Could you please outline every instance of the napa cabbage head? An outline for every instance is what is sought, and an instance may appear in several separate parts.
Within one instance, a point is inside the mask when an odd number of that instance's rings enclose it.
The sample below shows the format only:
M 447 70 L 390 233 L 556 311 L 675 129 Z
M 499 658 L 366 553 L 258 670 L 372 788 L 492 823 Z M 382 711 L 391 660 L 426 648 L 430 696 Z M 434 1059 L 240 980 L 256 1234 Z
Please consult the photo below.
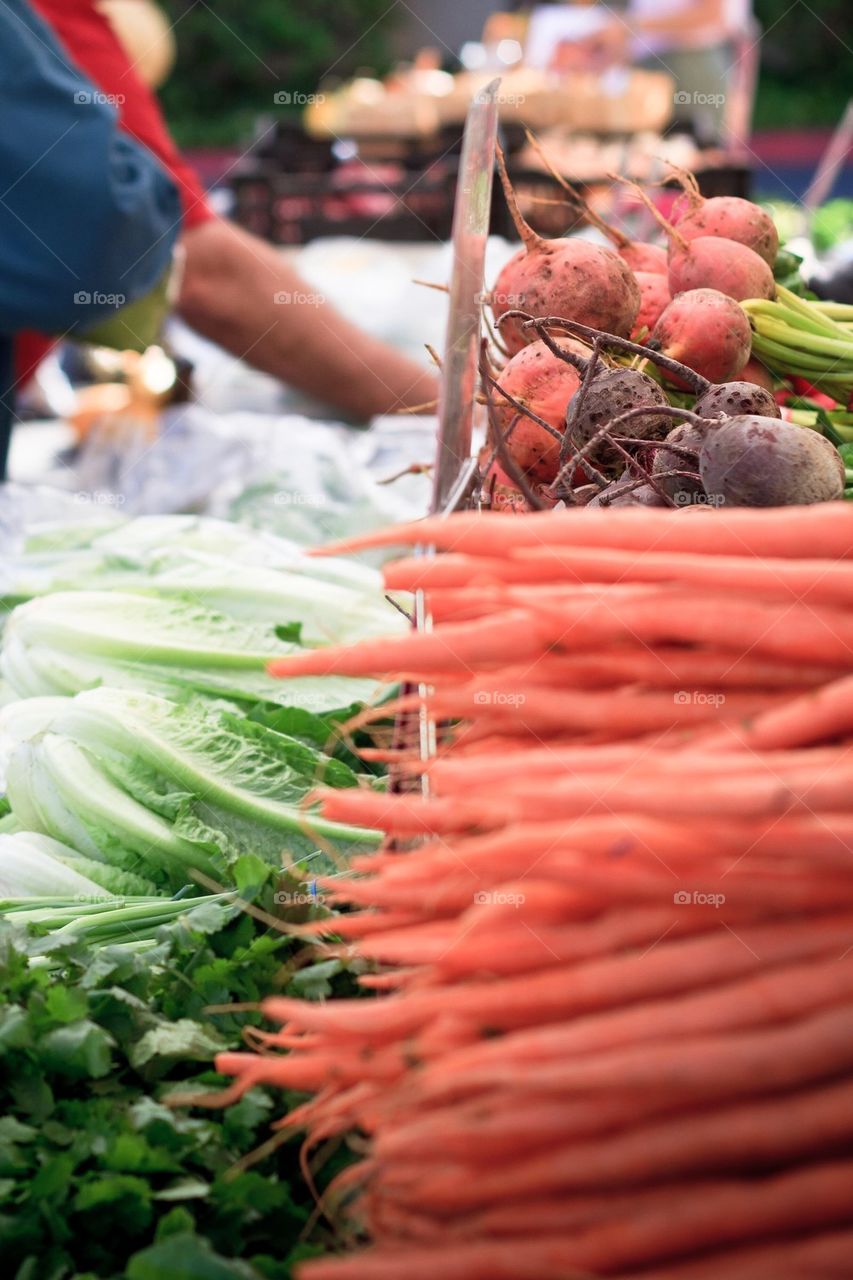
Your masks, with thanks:
M 74 897 L 82 903 L 100 900 L 104 895 L 139 896 L 154 894 L 154 884 L 149 880 L 87 858 L 65 845 L 41 833 L 22 831 L 0 835 L 0 899 Z
M 227 884 L 230 865 L 243 854 L 255 853 L 274 866 L 319 868 L 339 867 L 350 849 L 376 845 L 379 837 L 374 831 L 328 822 L 304 803 L 314 786 L 352 786 L 359 781 L 353 770 L 301 741 L 230 712 L 209 710 L 144 693 L 101 687 L 72 698 L 44 698 L 16 703 L 0 712 L 0 740 L 5 742 L 6 791 L 14 816 L 23 827 L 52 836 L 90 857 L 174 888 L 194 878 L 193 872 Z
M 276 612 L 273 600 L 255 599 L 255 616 L 227 614 L 180 592 L 170 595 L 83 591 L 58 593 L 29 601 L 13 610 L 2 639 L 0 674 L 13 695 L 22 698 L 55 694 L 70 695 L 104 684 L 159 693 L 174 699 L 196 695 L 252 704 L 267 702 L 298 707 L 319 714 L 345 710 L 357 703 L 375 701 L 387 691 L 375 681 L 332 676 L 302 678 L 283 682 L 270 677 L 265 669 L 271 659 L 296 652 L 305 639 L 295 597 L 291 613 Z M 321 591 L 311 607 L 320 616 L 326 606 L 341 610 L 339 628 L 351 627 L 353 637 L 383 630 L 379 613 L 359 610 L 349 598 L 330 600 L 329 592 L 350 596 L 346 589 L 320 584 Z M 308 635 L 317 643 L 321 640 L 319 624 Z
M 0 575 L 0 603 L 10 606 L 35 596 L 62 590 L 139 590 L 147 580 L 191 571 L 195 565 L 238 584 L 246 572 L 277 571 L 340 586 L 380 598 L 382 586 L 380 573 L 357 562 L 338 558 L 311 559 L 296 543 L 222 520 L 190 515 L 159 515 L 97 523 L 54 524 L 40 528 L 23 539 L 23 547 L 5 558 Z

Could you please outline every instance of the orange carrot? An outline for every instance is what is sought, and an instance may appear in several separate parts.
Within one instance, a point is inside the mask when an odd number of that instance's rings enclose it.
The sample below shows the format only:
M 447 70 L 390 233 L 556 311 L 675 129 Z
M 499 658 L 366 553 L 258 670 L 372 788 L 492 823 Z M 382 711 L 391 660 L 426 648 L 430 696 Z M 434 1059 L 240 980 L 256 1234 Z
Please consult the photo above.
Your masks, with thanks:
M 587 1099 L 520 1099 L 515 1108 L 503 1106 L 506 1096 L 495 1091 L 492 1095 L 478 1097 L 472 1102 L 444 1106 L 425 1106 L 406 1114 L 403 1120 L 390 1118 L 377 1134 L 374 1143 L 375 1157 L 380 1164 L 404 1160 L 416 1164 L 436 1161 L 470 1160 L 485 1163 L 516 1156 L 523 1149 L 536 1150 L 550 1146 L 558 1135 L 572 1135 L 574 1142 L 583 1142 L 593 1136 L 631 1128 L 637 1123 L 635 1104 L 629 1096 L 614 1096 L 598 1099 L 592 1107 Z M 436 1148 L 436 1134 L 439 1130 L 442 1136 L 440 1148 Z
M 508 611 L 500 617 L 483 619 L 478 622 L 445 626 L 440 633 L 413 632 L 386 639 L 368 639 L 352 645 L 311 650 L 271 662 L 268 668 L 270 674 L 280 677 L 329 674 L 362 675 L 404 668 L 411 661 L 420 669 L 440 671 L 470 670 L 470 663 L 488 660 L 489 654 L 497 661 L 504 661 L 508 644 L 515 657 L 534 656 L 541 652 L 547 641 L 530 622 L 529 616 L 521 611 Z
M 710 1182 L 704 1186 L 672 1187 L 662 1200 L 659 1213 L 594 1227 L 572 1239 L 569 1254 L 575 1265 L 592 1269 L 619 1270 L 700 1251 L 705 1248 L 771 1238 L 781 1233 L 801 1232 L 850 1224 L 853 1191 L 853 1163 L 841 1161 L 794 1169 L 764 1179 Z
M 532 660 L 548 651 L 567 654 L 603 643 L 669 644 L 674 642 L 705 644 L 711 634 L 719 648 L 740 654 L 750 649 L 757 656 L 819 664 L 848 664 L 853 656 L 853 612 L 825 609 L 818 615 L 809 606 L 770 601 L 741 601 L 737 609 L 731 609 L 731 597 L 684 593 L 667 604 L 662 596 L 626 598 L 595 610 L 593 602 L 562 597 L 553 591 L 532 603 L 529 588 L 506 588 L 507 605 L 498 615 L 438 626 L 431 632 L 411 632 L 384 640 L 370 638 L 351 646 L 312 650 L 270 663 L 272 675 L 383 675 L 390 671 L 409 670 L 424 674 L 471 669 L 487 663 L 505 663 L 508 653 L 516 660 Z
M 493 556 L 512 553 L 522 546 L 573 545 L 724 555 L 748 555 L 788 559 L 845 559 L 853 557 L 853 514 L 842 502 L 773 510 L 732 509 L 723 511 L 699 508 L 679 513 L 647 509 L 596 511 L 581 509 L 531 514 L 524 519 L 492 513 L 486 521 L 477 513 L 460 512 L 447 517 L 436 517 L 351 537 L 326 546 L 318 554 L 335 555 L 377 547 L 412 545 L 433 546 L 442 550 Z
M 761 713 L 752 724 L 737 726 L 706 739 L 706 749 L 717 750 L 735 745 L 758 751 L 785 749 L 833 740 L 853 734 L 853 677 L 846 676 Z
M 788 1280 L 849 1280 L 849 1259 L 853 1254 L 853 1230 L 824 1233 L 804 1238 L 789 1237 L 779 1242 L 768 1243 L 746 1249 L 713 1254 L 709 1257 L 643 1272 L 641 1276 L 621 1276 L 618 1280 L 722 1280 Z
M 799 1159 L 844 1152 L 853 1140 L 853 1084 L 849 1080 L 793 1094 L 749 1101 L 699 1113 L 686 1126 L 682 1116 L 655 1122 L 609 1138 L 576 1145 L 564 1140 L 559 1147 L 525 1156 L 522 1145 L 511 1162 L 483 1167 L 474 1154 L 454 1164 L 448 1160 L 444 1169 L 398 1161 L 388 1167 L 388 1173 L 416 1169 L 422 1174 L 411 1188 L 426 1209 L 454 1215 L 516 1198 L 521 1188 L 526 1197 L 615 1189 L 690 1175 L 765 1170 Z M 391 1190 L 390 1178 L 380 1171 L 376 1187 Z
M 549 746 L 521 746 L 516 742 L 508 744 L 498 757 L 436 757 L 417 771 L 428 774 L 432 794 L 451 794 L 481 787 L 498 790 L 505 781 L 518 777 L 524 770 L 537 778 L 587 775 L 592 777 L 626 769 L 634 775 L 647 771 L 656 774 L 683 774 L 688 769 L 692 778 L 705 773 L 742 773 L 745 763 L 743 751 L 730 747 L 710 750 L 705 742 L 695 747 L 657 749 L 650 746 L 638 754 L 636 743 L 619 743 L 569 748 L 549 741 Z M 776 748 L 751 750 L 748 760 L 755 765 L 769 769 L 829 764 L 837 760 L 837 749 L 833 748 L 803 750 Z
M 391 562 L 382 569 L 387 591 L 427 589 L 471 588 L 490 583 L 639 583 L 672 582 L 716 588 L 773 598 L 803 600 L 813 604 L 853 605 L 853 580 L 845 564 L 830 560 L 767 560 L 748 554 L 739 555 L 662 553 L 648 549 L 639 557 L 635 552 L 600 547 L 547 545 L 532 547 L 522 546 L 503 558 L 452 553 L 433 558 L 415 558 Z
M 413 1280 L 430 1280 L 438 1273 L 446 1280 L 571 1280 L 572 1275 L 611 1274 L 729 1244 L 740 1244 L 848 1225 L 853 1194 L 853 1163 L 837 1161 L 749 1181 L 713 1181 L 666 1187 L 656 1199 L 648 1198 L 643 1214 L 601 1223 L 571 1237 L 521 1234 L 517 1239 L 470 1242 L 463 1240 L 442 1244 L 440 1231 L 433 1246 L 411 1245 L 403 1249 L 373 1249 L 347 1259 L 323 1259 L 304 1269 L 304 1280 Z
M 689 698 L 674 697 L 671 693 L 621 691 L 592 692 L 570 691 L 532 686 L 502 686 L 488 677 L 479 677 L 468 685 L 429 693 L 422 699 L 416 695 L 396 701 L 399 709 L 414 708 L 422 704 L 437 718 L 478 717 L 481 723 L 510 721 L 503 731 L 550 732 L 591 730 L 617 734 L 623 738 L 677 725 L 688 725 L 720 720 L 749 718 L 784 705 L 790 697 L 790 692 L 755 693 L 737 691 L 724 696 L 695 689 Z
M 825 608 L 818 615 L 810 606 L 739 598 L 737 609 L 732 609 L 730 596 L 685 591 L 666 609 L 660 599 L 632 598 L 594 612 L 589 604 L 558 598 L 553 590 L 537 599 L 533 609 L 530 588 L 506 588 L 507 608 L 518 605 L 529 609 L 542 636 L 552 624 L 551 648 L 567 652 L 602 641 L 624 642 L 628 637 L 644 645 L 673 642 L 706 644 L 711 635 L 719 648 L 741 654 L 747 651 L 789 661 L 848 664 L 853 658 L 853 611 Z
M 842 953 L 848 945 L 853 916 L 843 913 L 822 919 L 819 931 L 809 919 L 753 927 L 737 938 L 730 934 L 679 941 L 668 947 L 658 946 L 643 954 L 609 957 L 583 965 L 555 966 L 550 971 L 506 980 L 501 983 L 475 982 L 371 1002 L 330 1001 L 323 1005 L 311 1005 L 285 997 L 271 997 L 262 1004 L 266 1016 L 281 1022 L 292 1020 L 306 1030 L 333 1030 L 337 1036 L 371 1036 L 378 1044 L 406 1036 L 440 1013 L 455 1014 L 482 1028 L 505 1029 L 558 1020 L 596 1009 L 614 1008 L 706 986 L 719 985 L 734 978 L 810 957 Z
M 756 690 L 797 686 L 815 686 L 838 678 L 841 670 L 828 666 L 805 666 L 758 658 L 750 654 L 741 657 L 728 653 L 660 646 L 653 650 L 615 646 L 602 653 L 574 652 L 568 656 L 549 653 L 509 666 L 494 666 L 494 679 L 519 686 L 528 683 L 552 685 L 556 688 L 591 688 L 624 685 L 648 686 L 680 690 L 745 688 Z M 441 672 L 442 686 L 471 679 L 471 671 Z M 395 683 L 418 677 L 415 671 L 393 672 Z
M 667 1093 L 672 1107 L 700 1107 L 712 1102 L 795 1088 L 853 1069 L 853 1047 L 849 1036 L 850 1006 L 821 1012 L 809 1019 L 731 1036 L 696 1036 L 673 1043 L 633 1045 L 563 1063 L 559 1061 L 528 1066 L 525 1084 L 529 1091 L 563 1097 L 586 1094 L 592 1097 L 616 1088 L 636 1094 L 639 1112 L 643 1094 L 657 1090 Z M 517 1072 L 515 1064 L 504 1062 L 481 1072 L 470 1069 L 458 1082 L 459 1096 L 471 1096 L 479 1090 L 509 1085 Z

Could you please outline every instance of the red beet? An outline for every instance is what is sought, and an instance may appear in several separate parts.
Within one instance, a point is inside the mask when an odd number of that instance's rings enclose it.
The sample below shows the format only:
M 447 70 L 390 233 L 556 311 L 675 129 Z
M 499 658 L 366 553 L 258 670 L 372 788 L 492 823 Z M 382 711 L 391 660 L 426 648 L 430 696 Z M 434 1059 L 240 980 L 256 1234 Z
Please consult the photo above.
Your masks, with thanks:
M 751 342 L 751 329 L 745 312 L 735 301 L 717 290 L 708 288 L 688 291 L 674 298 L 661 315 L 650 337 L 663 353 L 683 363 L 712 382 L 721 382 L 736 377 L 744 367 L 749 357 Z M 677 382 L 671 375 L 666 375 L 670 381 Z
M 727 381 L 713 386 L 696 400 L 693 411 L 701 417 L 708 419 L 748 415 L 780 418 L 781 414 L 773 394 L 765 389 L 742 379 Z
M 633 271 L 637 274 L 641 272 L 667 275 L 668 269 L 668 257 L 666 249 L 662 246 L 640 242 L 629 242 L 616 250 Z
M 675 175 L 685 190 L 689 206 L 677 221 L 678 234 L 687 241 L 706 236 L 722 237 L 748 246 L 772 268 L 777 255 L 779 246 L 778 232 L 771 216 L 761 207 L 746 199 L 730 196 L 702 197 L 694 176 L 676 168 Z
M 638 340 L 643 331 L 652 331 L 661 313 L 672 300 L 666 275 L 645 271 L 636 271 L 635 275 L 641 294 L 641 302 L 632 337 Z
M 706 434 L 699 456 L 699 468 L 705 491 L 721 505 L 764 507 L 815 503 L 840 499 L 843 495 L 845 471 L 840 455 L 830 441 L 811 430 L 768 417 L 748 415 L 730 418 Z
M 581 375 L 576 368 L 555 356 L 543 340 L 536 340 L 522 348 L 508 363 L 497 379 L 498 385 L 541 418 L 561 436 L 564 431 L 567 406 L 579 385 Z M 536 481 L 549 482 L 555 478 L 559 462 L 560 440 L 526 416 L 520 416 L 506 441 L 508 452 L 520 469 Z M 494 399 L 496 422 L 502 431 L 507 432 L 517 412 L 515 408 L 496 392 Z M 557 343 L 563 349 L 576 354 L 584 348 L 570 339 L 562 339 Z
M 524 246 L 500 271 L 491 296 L 492 310 L 497 321 L 507 311 L 518 309 L 539 316 L 556 314 L 625 337 L 632 331 L 640 305 L 640 290 L 631 270 L 613 250 L 581 239 L 544 240 L 530 228 L 519 211 L 502 159 L 499 154 L 499 165 L 506 198 Z M 503 340 L 511 354 L 518 352 L 532 336 L 523 332 L 517 321 L 513 320 L 501 328 Z
M 709 427 L 694 423 L 683 423 L 676 426 L 666 437 L 666 442 L 679 449 L 695 451 L 695 458 L 682 456 L 680 452 L 661 449 L 656 451 L 652 468 L 652 472 L 661 486 L 679 506 L 691 505 L 705 497 L 705 492 L 698 474 L 698 453 L 703 444 Z M 662 479 L 658 478 L 664 473 L 669 473 L 675 471 L 697 473 L 694 480 L 687 475 L 667 475 Z
M 740 375 L 742 381 L 750 382 L 770 392 L 774 392 L 774 382 L 772 374 L 757 358 L 751 356 Z
M 670 290 L 673 296 L 689 290 L 712 288 L 738 301 L 753 298 L 772 299 L 775 295 L 775 283 L 771 269 L 761 257 L 746 245 L 723 237 L 704 235 L 688 241 L 674 238 L 681 233 L 679 223 L 679 232 L 674 234 L 670 257 L 668 278 Z
M 621 367 L 614 369 L 607 369 L 595 377 L 577 406 L 573 397 L 566 416 L 572 420 L 572 444 L 577 448 L 584 446 L 603 428 L 627 412 L 643 409 L 650 411 L 632 421 L 629 429 L 624 424 L 617 434 L 651 439 L 662 437 L 671 428 L 671 417 L 653 412 L 662 406 L 668 407 L 666 394 L 658 383 L 640 370 Z M 603 438 L 588 455 L 598 464 L 609 466 L 622 461 L 622 455 Z

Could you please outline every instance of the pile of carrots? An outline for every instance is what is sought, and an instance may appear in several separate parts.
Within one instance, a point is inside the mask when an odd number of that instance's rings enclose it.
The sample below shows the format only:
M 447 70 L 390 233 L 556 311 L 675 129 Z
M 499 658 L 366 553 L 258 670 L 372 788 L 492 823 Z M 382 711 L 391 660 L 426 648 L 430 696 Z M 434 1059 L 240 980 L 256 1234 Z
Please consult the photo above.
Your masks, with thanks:
M 347 1136 L 363 1157 L 333 1184 L 324 1206 L 367 1244 L 350 1254 L 304 1264 L 304 1280 L 562 1280 L 603 1276 L 634 1280 L 800 1280 L 850 1276 L 853 1247 L 853 508 L 829 504 L 780 510 L 569 510 L 518 517 L 458 514 L 363 537 L 335 548 L 424 544 L 444 554 L 398 560 L 385 570 L 389 591 L 424 591 L 433 629 L 282 659 L 277 674 L 368 674 L 423 687 L 398 699 L 401 709 L 423 703 L 441 730 L 437 753 L 425 764 L 414 751 L 374 751 L 423 784 L 423 792 L 334 791 L 322 796 L 330 819 L 384 828 L 389 844 L 325 885 L 326 893 L 355 910 L 318 926 L 376 965 L 364 980 L 377 997 L 315 1004 L 273 997 L 264 1008 L 280 1028 L 261 1037 L 262 1053 L 226 1053 L 217 1066 L 235 1079 L 230 1097 L 262 1082 L 313 1095 L 280 1123 L 307 1132 L 305 1156 L 330 1137 Z

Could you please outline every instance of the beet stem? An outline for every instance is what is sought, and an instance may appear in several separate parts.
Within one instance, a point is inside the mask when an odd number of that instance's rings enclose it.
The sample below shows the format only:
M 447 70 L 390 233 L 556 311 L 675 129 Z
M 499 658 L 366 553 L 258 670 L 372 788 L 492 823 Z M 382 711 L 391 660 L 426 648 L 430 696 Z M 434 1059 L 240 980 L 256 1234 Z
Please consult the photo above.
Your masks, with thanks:
M 620 441 L 626 445 L 638 446 L 654 450 L 665 450 L 687 461 L 697 460 L 699 451 L 668 443 L 666 439 L 660 441 L 638 438 L 619 436 Z
M 688 243 L 685 239 L 657 208 L 647 194 L 638 183 L 615 174 L 606 175 L 614 182 L 620 182 L 627 186 L 643 204 L 672 241 L 683 251 L 688 250 Z
M 580 384 L 570 401 L 566 421 L 566 427 L 561 444 L 559 461 L 561 469 L 564 464 L 570 448 L 573 431 L 591 385 L 598 373 L 598 367 L 603 343 L 600 339 L 596 339 L 593 345 L 590 359 Z
M 496 161 L 505 198 L 514 224 L 527 252 L 534 250 L 545 243 L 544 239 L 538 235 L 524 218 L 521 212 L 507 172 L 504 154 L 501 146 L 497 143 L 496 150 Z
M 576 451 L 562 468 L 555 483 L 559 483 L 565 472 L 570 472 L 578 465 L 582 465 L 583 460 L 595 446 L 605 440 L 616 448 L 619 453 L 627 454 L 627 450 L 620 448 L 613 434 L 614 428 L 623 422 L 655 414 L 689 420 L 698 425 L 705 425 L 709 421 L 689 411 L 670 406 L 644 406 L 633 408 L 618 416 L 598 430 L 580 449 Z
M 486 371 L 481 366 L 481 376 L 485 382 L 501 395 L 517 412 L 529 418 L 542 428 L 558 441 L 562 441 L 562 434 L 555 429 L 543 419 L 525 406 L 508 392 Z
M 511 310 L 501 316 L 497 323 L 501 324 L 505 319 L 526 317 L 522 322 L 522 328 L 533 328 L 543 337 L 542 328 L 557 328 L 593 340 L 599 337 L 604 338 L 609 346 L 646 358 L 686 383 L 695 395 L 704 394 L 713 384 L 695 371 L 678 361 L 648 347 L 632 342 L 617 335 L 606 333 L 574 321 L 554 316 L 536 318 L 520 310 Z
M 630 238 L 622 232 L 608 224 L 571 185 L 557 170 L 544 150 L 541 144 L 529 128 L 525 128 L 525 134 L 528 142 L 537 153 L 549 173 L 568 195 L 573 205 L 587 223 L 596 228 L 619 249 L 625 248 L 632 244 Z

